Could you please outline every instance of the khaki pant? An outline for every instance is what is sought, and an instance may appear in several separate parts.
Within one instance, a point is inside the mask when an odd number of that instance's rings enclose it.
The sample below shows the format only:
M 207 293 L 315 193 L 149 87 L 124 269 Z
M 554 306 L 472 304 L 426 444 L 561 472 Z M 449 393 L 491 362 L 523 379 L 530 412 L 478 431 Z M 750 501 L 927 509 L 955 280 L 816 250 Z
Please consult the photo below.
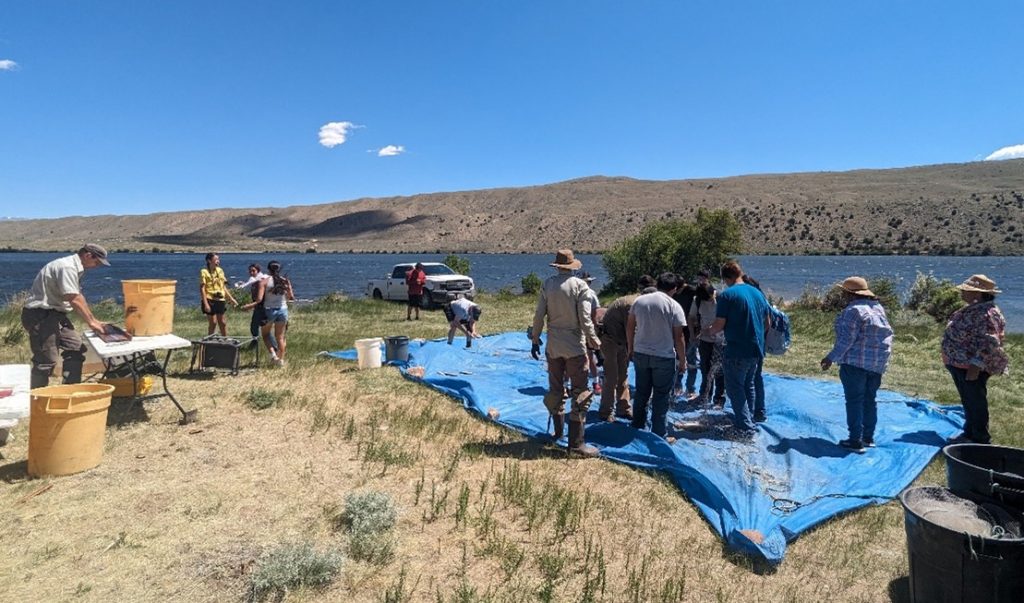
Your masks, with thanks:
M 82 367 L 84 363 L 86 347 L 65 313 L 54 310 L 38 308 L 24 308 L 21 317 L 23 326 L 28 333 L 30 346 L 32 351 L 31 388 L 46 387 L 49 383 L 49 379 L 60 357 L 63 357 L 62 383 L 72 384 L 81 382 Z
M 599 414 L 601 418 L 606 419 L 613 415 L 613 405 L 615 415 L 630 415 L 630 393 L 627 380 L 628 372 L 627 345 L 616 342 L 610 337 L 606 336 L 601 338 L 601 350 L 604 357 L 604 377 Z
M 548 366 L 549 388 L 544 398 L 544 402 L 550 414 L 557 416 L 563 415 L 565 406 L 563 401 L 564 383 L 565 378 L 569 377 L 571 389 L 570 394 L 573 401 L 573 413 L 570 417 L 570 421 L 585 421 L 586 408 L 580 409 L 576 407 L 585 401 L 589 404 L 589 396 L 586 354 L 573 357 L 567 358 L 559 358 L 547 357 Z

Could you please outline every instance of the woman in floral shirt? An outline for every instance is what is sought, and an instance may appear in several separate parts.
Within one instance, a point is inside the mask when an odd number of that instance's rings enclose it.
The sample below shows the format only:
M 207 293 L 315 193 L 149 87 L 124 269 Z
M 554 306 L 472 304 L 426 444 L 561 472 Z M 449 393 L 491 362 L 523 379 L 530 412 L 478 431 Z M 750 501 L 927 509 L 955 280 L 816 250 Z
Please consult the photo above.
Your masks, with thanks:
M 992 375 L 1000 375 L 1008 372 L 1008 358 L 1003 348 L 1005 318 L 994 302 L 995 295 L 1001 292 L 987 275 L 973 275 L 958 287 L 962 298 L 968 305 L 952 315 L 946 329 L 942 343 L 942 360 L 952 376 L 963 406 L 965 417 L 964 434 L 952 439 L 950 443 L 970 442 L 988 444 L 991 440 L 988 428 L 987 380 Z

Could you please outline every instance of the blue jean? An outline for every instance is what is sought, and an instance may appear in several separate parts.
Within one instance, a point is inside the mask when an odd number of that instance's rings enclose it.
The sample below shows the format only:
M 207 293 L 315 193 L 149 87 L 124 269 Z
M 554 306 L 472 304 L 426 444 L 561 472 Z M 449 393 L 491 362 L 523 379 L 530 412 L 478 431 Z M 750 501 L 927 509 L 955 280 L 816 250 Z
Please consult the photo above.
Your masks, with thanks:
M 688 394 L 696 391 L 696 380 L 700 363 L 699 348 L 695 336 L 694 339 L 687 347 L 686 356 L 687 363 L 686 380 L 686 391 Z
M 951 375 L 960 397 L 965 416 L 964 435 L 974 443 L 987 444 L 991 443 L 991 437 L 988 429 L 989 419 L 987 396 L 987 381 L 990 374 L 981 370 L 977 379 L 972 381 L 966 380 L 967 370 L 948 365 L 947 369 Z
M 758 357 L 732 358 L 726 357 L 723 361 L 723 369 L 726 389 L 734 415 L 733 419 L 734 425 L 737 429 L 745 431 L 752 431 L 757 428 L 752 420 L 752 409 L 755 404 L 755 381 L 756 371 L 760 360 Z
M 669 404 L 669 398 L 676 375 L 676 362 L 674 358 L 666 358 L 639 353 L 633 353 L 633 361 L 636 378 L 636 395 L 634 401 L 632 426 L 641 430 L 646 427 L 648 399 L 651 403 L 651 430 L 654 434 L 664 437 L 666 430 L 666 420 Z
M 873 441 L 875 428 L 877 423 L 877 412 L 876 395 L 881 383 L 882 374 L 847 364 L 842 364 L 839 368 L 839 375 L 844 391 L 846 402 L 846 414 L 850 440 L 857 442 Z
M 764 415 L 766 411 L 765 400 L 764 382 L 763 377 L 763 367 L 764 357 L 758 359 L 754 382 L 754 387 L 755 393 L 752 411 L 755 416 L 759 414 Z

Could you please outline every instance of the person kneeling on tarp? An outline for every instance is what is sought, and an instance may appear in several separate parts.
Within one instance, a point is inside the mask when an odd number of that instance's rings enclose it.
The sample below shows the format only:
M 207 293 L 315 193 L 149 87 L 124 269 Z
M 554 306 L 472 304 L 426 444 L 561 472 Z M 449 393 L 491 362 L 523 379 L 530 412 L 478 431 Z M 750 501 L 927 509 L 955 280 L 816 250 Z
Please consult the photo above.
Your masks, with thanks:
M 480 306 L 461 296 L 459 296 L 449 304 L 450 312 L 446 312 L 450 327 L 448 335 L 448 344 L 451 345 L 457 330 L 462 330 L 466 336 L 466 348 L 472 347 L 472 339 L 480 337 L 475 327 L 482 313 Z

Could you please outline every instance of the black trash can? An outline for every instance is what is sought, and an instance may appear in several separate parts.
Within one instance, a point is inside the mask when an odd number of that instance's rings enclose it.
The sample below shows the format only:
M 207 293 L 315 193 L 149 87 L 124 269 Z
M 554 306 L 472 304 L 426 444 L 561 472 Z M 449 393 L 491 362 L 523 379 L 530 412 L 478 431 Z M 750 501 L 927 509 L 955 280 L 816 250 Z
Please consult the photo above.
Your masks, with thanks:
M 907 536 L 911 600 L 915 603 L 1019 603 L 1024 600 L 1024 538 L 990 538 L 949 529 L 926 518 L 921 499 L 942 500 L 950 495 L 949 489 L 937 487 L 919 487 L 906 490 L 899 496 L 905 512 L 905 528 Z
M 409 337 L 405 336 L 394 336 L 385 338 L 385 358 L 386 362 L 390 362 L 394 361 L 401 362 L 408 362 L 409 356 Z
M 966 443 L 946 446 L 943 451 L 946 461 L 947 482 L 950 489 L 958 495 L 976 500 L 995 500 L 1020 512 L 1024 512 L 1024 449 L 991 445 Z

